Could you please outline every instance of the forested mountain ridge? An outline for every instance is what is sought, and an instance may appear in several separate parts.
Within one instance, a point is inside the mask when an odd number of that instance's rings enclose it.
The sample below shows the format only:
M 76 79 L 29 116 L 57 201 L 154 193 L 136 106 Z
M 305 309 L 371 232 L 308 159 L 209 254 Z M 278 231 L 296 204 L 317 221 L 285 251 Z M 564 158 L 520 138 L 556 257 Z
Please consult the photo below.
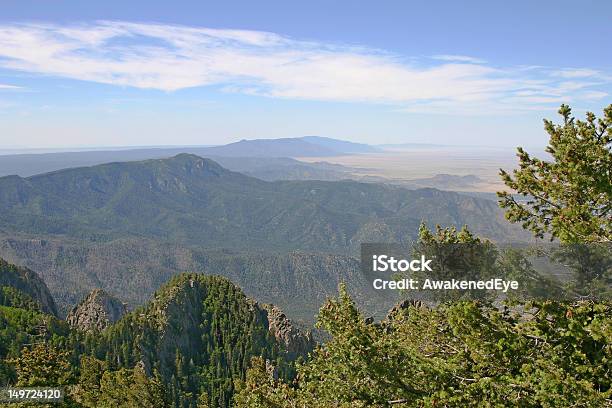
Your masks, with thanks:
M 71 330 L 66 323 L 23 305 L 0 303 L 0 381 L 21 386 L 63 385 L 67 393 L 66 399 L 70 407 L 127 406 L 134 404 L 161 407 L 231 406 L 235 380 L 243 378 L 252 356 L 264 357 L 281 378 L 291 378 L 293 371 L 292 361 L 299 357 L 304 357 L 315 347 L 312 337 L 296 328 L 279 309 L 271 305 L 261 305 L 248 297 L 228 280 L 220 277 L 185 273 L 174 277 L 157 291 L 150 301 L 101 331 L 94 327 L 86 332 Z M 33 292 L 27 285 L 20 284 L 20 288 L 9 286 L 16 293 Z
M 14 301 L 9 300 L 16 294 L 9 293 L 11 287 L 22 293 L 29 298 L 36 304 L 36 308 L 42 312 L 56 316 L 58 313 L 56 305 L 44 281 L 34 272 L 27 268 L 20 267 L 10 264 L 0 257 L 0 289 L 3 300 L 2 304 L 14 306 Z
M 52 234 L 99 242 L 127 236 L 144 237 L 215 248 L 272 249 L 284 250 L 293 249 L 338 252 L 355 251 L 362 241 L 396 241 L 413 237 L 421 219 L 433 224 L 456 225 L 470 224 L 477 233 L 495 240 L 521 240 L 522 233 L 506 223 L 494 202 L 432 189 L 410 190 L 395 187 L 354 182 L 292 181 L 266 182 L 227 170 L 210 160 L 182 153 L 170 159 L 148 160 L 140 162 L 113 163 L 91 167 L 65 170 L 24 178 L 13 176 L 0 178 L 0 229 L 7 234 L 19 232 L 38 236 Z
M 58 318 L 54 301 L 44 283 L 34 271 L 7 262 L 0 257 L 0 383 L 3 387 L 8 384 L 15 384 L 17 377 L 16 367 L 11 360 L 20 356 L 23 346 L 38 344 L 46 344 L 50 346 L 61 344 L 65 347 L 70 331 L 69 326 Z M 32 380 L 54 364 L 43 359 L 40 363 L 45 367 L 31 367 Z
M 132 368 L 141 363 L 148 375 L 158 372 L 167 388 L 168 395 L 172 395 L 178 406 L 192 406 L 201 393 L 205 393 L 211 406 L 229 406 L 233 393 L 233 379 L 242 378 L 252 356 L 261 356 L 275 363 L 282 374 L 289 375 L 291 369 L 285 363 L 310 352 L 314 344 L 308 341 L 300 342 L 305 348 L 295 349 L 276 339 L 275 326 L 268 319 L 269 313 L 255 302 L 246 297 L 235 285 L 223 278 L 198 274 L 182 274 L 173 278 L 157 292 L 149 303 L 129 314 L 101 333 L 99 342 L 91 352 L 101 360 L 116 362 L 118 367 Z

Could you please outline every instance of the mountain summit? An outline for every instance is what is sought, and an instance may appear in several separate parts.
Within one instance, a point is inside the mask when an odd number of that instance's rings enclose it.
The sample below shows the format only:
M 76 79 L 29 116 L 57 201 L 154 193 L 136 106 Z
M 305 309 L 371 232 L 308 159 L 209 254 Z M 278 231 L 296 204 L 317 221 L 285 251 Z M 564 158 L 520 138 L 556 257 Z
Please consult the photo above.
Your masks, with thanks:
M 306 136 L 295 138 L 263 139 L 243 140 L 225 145 L 207 148 L 206 155 L 225 157 L 223 156 L 240 157 L 312 157 L 338 156 L 338 155 L 358 153 L 369 153 L 378 151 L 375 147 L 363 144 L 330 138 L 317 136 Z
M 172 393 L 186 399 L 204 393 L 208 395 L 211 406 L 230 406 L 234 387 L 233 381 L 241 376 L 254 356 L 262 356 L 276 363 L 281 375 L 287 373 L 288 363 L 298 357 L 304 357 L 315 347 L 309 334 L 292 327 L 288 320 L 283 320 L 283 333 L 291 333 L 291 337 L 282 337 L 277 317 L 271 316 L 255 302 L 245 296 L 241 290 L 229 281 L 220 277 L 186 273 L 174 277 L 157 291 L 149 303 L 129 314 L 100 334 L 97 352 L 120 367 L 131 367 L 141 364 L 148 374 L 156 370 Z

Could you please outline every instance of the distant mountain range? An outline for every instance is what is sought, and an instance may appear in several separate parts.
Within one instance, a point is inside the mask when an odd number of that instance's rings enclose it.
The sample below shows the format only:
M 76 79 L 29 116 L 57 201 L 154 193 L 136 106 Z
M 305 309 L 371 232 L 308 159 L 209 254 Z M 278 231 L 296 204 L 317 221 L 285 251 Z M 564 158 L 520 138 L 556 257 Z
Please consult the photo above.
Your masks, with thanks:
M 366 144 L 351 142 L 332 138 L 316 136 L 306 136 L 301 138 L 303 141 L 320 146 L 324 147 L 335 152 L 342 154 L 369 153 L 380 152 L 380 147 Z
M 506 223 L 495 202 L 455 193 L 431 189 L 409 190 L 393 186 L 349 181 L 286 181 L 268 182 L 227 170 L 214 161 L 186 153 L 172 158 L 109 164 L 65 170 L 24 178 L 14 176 L 0 177 L 0 256 L 38 271 L 48 284 L 63 313 L 94 287 L 108 290 L 133 306 L 140 304 L 161 284 L 180 271 L 197 271 L 229 277 L 256 298 L 278 304 L 305 320 L 310 320 L 324 298 L 334 292 L 339 281 L 348 281 L 363 300 L 369 298 L 352 256 L 356 255 L 361 242 L 402 242 L 414 238 L 420 222 L 424 220 L 430 225 L 469 225 L 474 232 L 497 241 L 517 241 L 527 238 L 521 229 Z
M 244 140 L 226 145 L 207 148 L 211 156 L 240 157 L 316 157 L 335 156 L 344 154 L 365 153 L 370 153 L 378 151 L 378 149 L 369 145 L 356 143 L 323 137 L 313 136 L 305 136 L 307 137 L 293 138 L 266 139 Z
M 181 153 L 187 153 L 212 158 L 251 158 L 284 159 L 283 167 L 287 167 L 289 158 L 296 157 L 328 157 L 349 154 L 372 153 L 380 150 L 370 145 L 317 136 L 306 136 L 297 138 L 263 139 L 245 140 L 220 146 L 201 146 L 169 147 L 61 152 L 30 154 L 18 154 L 0 155 L 0 176 L 11 175 L 18 175 L 24 177 L 69 168 L 89 166 L 105 163 L 141 160 L 171 157 Z M 320 172 L 324 171 L 319 165 L 303 163 L 293 160 L 292 165 L 300 165 L 302 169 L 310 169 Z M 280 172 L 280 168 L 273 163 L 266 166 L 269 171 Z M 244 164 L 242 167 L 236 171 L 245 171 Z
M 229 170 L 238 172 L 267 181 L 292 180 L 312 180 L 335 181 L 351 179 L 356 180 L 363 180 L 362 176 L 356 174 L 356 169 L 323 161 L 309 163 L 290 158 L 269 158 L 247 157 L 217 157 L 215 156 L 210 158 Z
M 371 169 L 359 167 L 355 168 L 327 162 L 326 158 L 332 160 L 332 156 L 376 153 L 398 150 L 402 146 L 409 149 L 419 149 L 438 148 L 442 146 L 417 144 L 374 146 L 318 136 L 306 136 L 298 138 L 244 140 L 221 146 L 205 146 L 126 148 L 111 150 L 101 149 L 82 151 L 0 155 L 0 176 L 16 175 L 26 177 L 64 169 L 90 166 L 107 163 L 169 158 L 182 153 L 193 154 L 211 159 L 228 169 L 267 181 L 290 180 L 317 180 L 328 181 L 353 180 L 365 182 L 393 184 L 412 189 L 429 187 L 453 191 L 479 191 L 483 180 L 471 175 L 463 176 L 440 174 L 425 178 L 412 179 L 408 173 L 404 179 L 371 175 Z M 295 159 L 297 158 L 320 157 L 321 161 L 314 162 Z

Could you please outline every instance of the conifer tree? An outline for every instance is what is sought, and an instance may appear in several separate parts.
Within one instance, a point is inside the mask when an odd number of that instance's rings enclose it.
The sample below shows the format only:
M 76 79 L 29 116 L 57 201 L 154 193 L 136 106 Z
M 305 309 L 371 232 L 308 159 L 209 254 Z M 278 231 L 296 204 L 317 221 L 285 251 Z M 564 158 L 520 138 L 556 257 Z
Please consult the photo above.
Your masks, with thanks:
M 550 159 L 540 159 L 532 156 L 522 148 L 518 147 L 519 168 L 510 172 L 499 170 L 504 183 L 512 190 L 499 192 L 500 206 L 506 210 L 506 217 L 509 221 L 518 223 L 541 238 L 548 234 L 552 239 L 556 238 L 565 243 L 608 242 L 612 241 L 612 104 L 604 109 L 603 117 L 598 119 L 593 113 L 588 112 L 584 121 L 575 119 L 569 106 L 563 104 L 558 112 L 563 118 L 563 123 L 558 126 L 548 119 L 544 121 L 546 131 L 550 137 L 546 152 L 550 155 Z

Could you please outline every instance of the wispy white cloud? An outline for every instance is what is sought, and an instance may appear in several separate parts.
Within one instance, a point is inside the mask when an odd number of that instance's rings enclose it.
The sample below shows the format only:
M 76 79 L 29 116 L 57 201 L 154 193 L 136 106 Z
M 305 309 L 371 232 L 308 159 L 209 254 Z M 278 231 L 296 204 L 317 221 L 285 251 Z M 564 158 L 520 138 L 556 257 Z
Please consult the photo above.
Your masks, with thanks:
M 5 90 L 15 90 L 22 89 L 22 88 L 17 86 L 4 84 L 0 84 L 0 90 L 4 89 Z
M 444 54 L 446 55 L 435 55 L 431 58 L 443 61 L 447 61 L 478 64 L 486 63 L 486 61 L 482 59 L 468 56 L 460 55 L 448 55 Z
M 0 68 L 123 86 L 170 91 L 193 87 L 216 85 L 227 91 L 281 98 L 327 101 L 367 102 L 392 104 L 411 111 L 471 111 L 477 113 L 496 112 L 500 110 L 532 110 L 548 104 L 586 99 L 605 93 L 602 84 L 609 85 L 597 71 L 586 69 L 551 69 L 543 67 L 495 67 L 477 58 L 459 55 L 441 55 L 419 60 L 362 47 L 302 41 L 272 33 L 256 31 L 215 29 L 157 24 L 118 22 L 98 22 L 89 24 L 68 26 L 45 24 L 0 25 Z
M 561 77 L 566 78 L 582 78 L 595 77 L 600 75 L 600 72 L 598 71 L 586 68 L 564 68 L 566 69 L 555 70 L 551 72 L 552 75 Z
M 597 100 L 602 99 L 608 96 L 609 94 L 610 93 L 599 91 L 590 91 L 580 94 L 580 98 L 587 100 Z

